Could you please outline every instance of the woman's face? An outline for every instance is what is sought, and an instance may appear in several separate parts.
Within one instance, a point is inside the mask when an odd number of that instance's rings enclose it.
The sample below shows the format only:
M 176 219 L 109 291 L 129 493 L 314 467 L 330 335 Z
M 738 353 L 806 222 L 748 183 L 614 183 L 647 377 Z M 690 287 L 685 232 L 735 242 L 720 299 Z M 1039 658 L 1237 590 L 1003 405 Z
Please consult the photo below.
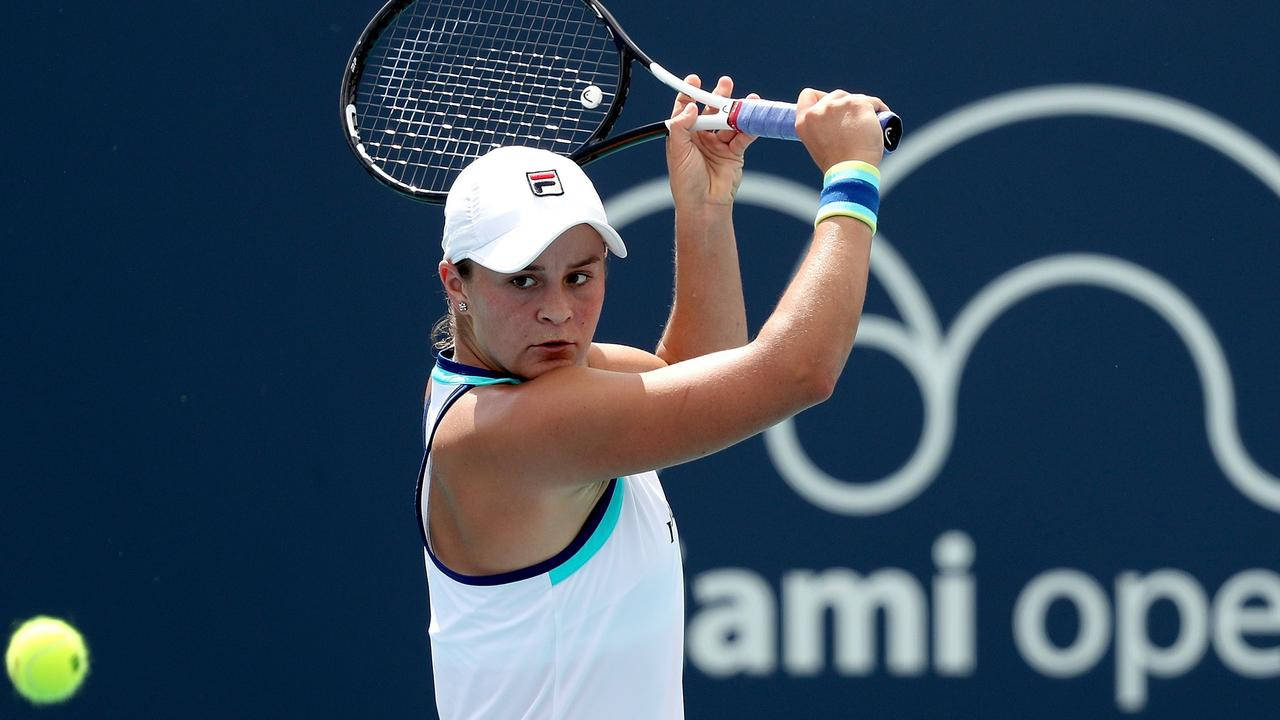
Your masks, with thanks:
M 462 363 L 477 364 L 530 379 L 557 367 L 585 364 L 602 307 L 605 288 L 605 245 L 597 230 L 582 223 L 563 233 L 524 270 L 509 274 L 498 273 L 475 264 L 470 279 L 462 280 L 454 270 L 443 278 L 456 309 L 458 301 L 466 302 L 472 332 L 469 337 L 458 338 L 454 359 Z

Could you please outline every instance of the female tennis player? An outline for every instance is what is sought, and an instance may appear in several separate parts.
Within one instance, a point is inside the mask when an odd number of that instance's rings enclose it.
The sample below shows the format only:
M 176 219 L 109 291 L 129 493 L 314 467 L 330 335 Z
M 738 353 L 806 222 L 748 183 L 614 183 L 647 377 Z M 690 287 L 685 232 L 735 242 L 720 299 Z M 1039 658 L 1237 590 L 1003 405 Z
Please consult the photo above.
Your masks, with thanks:
M 666 154 L 676 212 L 676 291 L 670 317 L 655 352 L 592 342 L 605 294 L 607 255 L 628 253 L 583 170 L 563 157 L 530 148 L 499 148 L 479 158 L 460 173 L 448 196 L 439 275 L 449 302 L 448 341 L 431 374 L 423 423 L 426 449 L 418 490 L 419 521 L 426 545 L 431 617 L 429 628 L 437 705 L 442 719 L 681 718 L 684 612 L 679 532 L 655 471 L 724 449 L 830 396 L 851 349 L 866 287 L 884 138 L 875 113 L 888 108 L 876 97 L 806 89 L 798 97 L 797 133 L 824 176 L 823 202 L 805 259 L 756 339 L 748 341 L 731 210 L 750 136 L 730 131 L 697 134 L 690 129 L 698 108 L 685 95 L 677 96 Z M 729 96 L 733 81 L 722 77 L 714 92 Z

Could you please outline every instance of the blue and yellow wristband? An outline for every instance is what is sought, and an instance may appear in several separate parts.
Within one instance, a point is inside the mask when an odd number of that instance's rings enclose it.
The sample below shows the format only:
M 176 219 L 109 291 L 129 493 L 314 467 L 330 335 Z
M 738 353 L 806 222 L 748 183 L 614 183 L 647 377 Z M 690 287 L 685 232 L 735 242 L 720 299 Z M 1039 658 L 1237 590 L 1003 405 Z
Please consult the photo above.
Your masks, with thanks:
M 861 221 L 869 226 L 873 234 L 876 230 L 879 199 L 880 172 L 874 165 L 861 161 L 844 161 L 836 164 L 826 171 L 818 209 L 814 225 L 834 216 L 848 216 Z

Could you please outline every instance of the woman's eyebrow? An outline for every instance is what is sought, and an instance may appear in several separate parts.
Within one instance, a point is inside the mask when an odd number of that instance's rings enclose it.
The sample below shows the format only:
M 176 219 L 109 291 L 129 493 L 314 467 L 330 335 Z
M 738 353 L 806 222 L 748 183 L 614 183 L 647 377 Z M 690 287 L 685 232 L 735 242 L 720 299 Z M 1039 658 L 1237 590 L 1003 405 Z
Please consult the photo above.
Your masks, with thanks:
M 593 255 L 584 260 L 569 266 L 571 268 L 577 268 L 586 266 L 601 261 L 601 256 L 597 254 L 593 254 Z M 540 272 L 545 270 L 544 266 L 536 265 L 529 265 L 521 271 L 524 272 Z

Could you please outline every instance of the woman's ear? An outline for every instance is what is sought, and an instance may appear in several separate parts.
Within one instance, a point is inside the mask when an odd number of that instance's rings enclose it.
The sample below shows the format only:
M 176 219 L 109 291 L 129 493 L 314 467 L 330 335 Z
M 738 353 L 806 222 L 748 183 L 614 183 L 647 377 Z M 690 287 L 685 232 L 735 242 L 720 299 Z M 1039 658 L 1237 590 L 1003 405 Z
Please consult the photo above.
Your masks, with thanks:
M 447 261 L 441 261 L 438 267 L 439 276 L 451 306 L 455 306 L 460 302 L 466 302 L 466 295 L 463 280 L 456 265 Z

